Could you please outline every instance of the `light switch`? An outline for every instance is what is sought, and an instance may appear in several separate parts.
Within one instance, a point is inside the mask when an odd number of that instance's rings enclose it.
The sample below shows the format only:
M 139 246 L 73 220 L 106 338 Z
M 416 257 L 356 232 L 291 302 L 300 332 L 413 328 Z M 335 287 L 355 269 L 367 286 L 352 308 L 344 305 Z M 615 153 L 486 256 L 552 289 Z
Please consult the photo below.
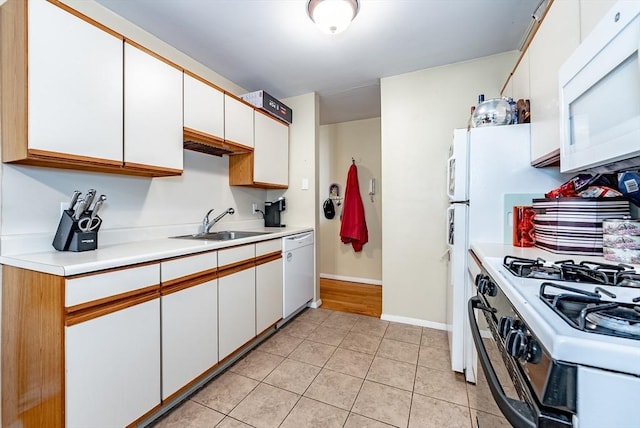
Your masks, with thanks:
M 309 182 L 308 178 L 303 178 L 302 181 L 301 186 L 301 190 L 308 190 L 309 188 Z

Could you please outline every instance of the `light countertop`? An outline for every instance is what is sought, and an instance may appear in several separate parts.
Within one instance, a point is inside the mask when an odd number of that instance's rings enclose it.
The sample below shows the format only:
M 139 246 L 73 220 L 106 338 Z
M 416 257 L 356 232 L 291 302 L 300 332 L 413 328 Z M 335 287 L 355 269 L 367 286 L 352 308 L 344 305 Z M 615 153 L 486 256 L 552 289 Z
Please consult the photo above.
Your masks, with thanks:
M 41 252 L 0 256 L 0 263 L 25 269 L 62 276 L 68 276 L 148 262 L 159 261 L 164 259 L 220 249 L 228 247 L 274 239 L 303 232 L 314 231 L 312 227 L 288 227 L 284 228 L 252 228 L 251 231 L 269 232 L 268 234 L 225 241 L 215 241 L 167 238 L 146 240 L 116 244 L 100 245 L 97 250 L 81 252 L 57 251 L 53 249 Z

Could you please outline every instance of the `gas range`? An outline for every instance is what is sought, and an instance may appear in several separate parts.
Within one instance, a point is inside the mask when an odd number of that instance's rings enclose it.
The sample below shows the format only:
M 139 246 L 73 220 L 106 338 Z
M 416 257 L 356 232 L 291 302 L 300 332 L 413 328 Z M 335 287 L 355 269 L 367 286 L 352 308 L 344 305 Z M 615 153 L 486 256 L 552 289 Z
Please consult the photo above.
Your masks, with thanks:
M 514 427 L 558 426 L 567 427 L 630 426 L 637 405 L 631 400 L 621 397 L 620 391 L 640 397 L 640 280 L 634 266 L 606 264 L 591 260 L 565 260 L 548 262 L 540 258 L 519 257 L 485 257 L 481 259 L 483 272 L 476 279 L 478 294 L 469 304 L 470 318 L 474 311 L 484 314 L 496 345 L 520 399 L 512 406 L 513 398 L 500 401 L 501 391 L 510 388 L 492 388 L 493 397 Z M 491 373 L 485 369 L 485 364 L 497 366 L 490 353 L 481 352 L 478 338 L 473 338 L 491 387 Z M 596 409 L 613 409 L 599 416 Z M 474 327 L 475 321 L 470 320 L 472 332 Z M 531 414 L 524 418 L 520 415 Z
M 580 328 L 580 323 L 571 322 L 572 315 L 563 315 L 561 311 L 571 305 L 564 302 L 581 301 L 586 307 L 590 303 L 596 305 L 615 303 L 631 309 L 639 305 L 640 289 L 633 286 L 615 285 L 581 279 L 566 279 L 559 280 L 548 278 L 541 279 L 529 276 L 517 276 L 509 264 L 510 259 L 506 257 L 501 259 L 495 258 L 486 259 L 484 266 L 513 306 L 515 311 L 519 313 L 547 350 L 553 359 L 579 364 L 640 376 L 640 337 L 630 338 L 626 335 L 604 334 L 604 329 L 593 329 L 591 323 L 585 323 L 585 328 Z M 622 265 L 623 271 L 608 269 L 607 274 L 622 272 L 632 274 L 635 268 Z M 539 259 L 543 266 L 557 266 L 560 262 L 549 262 Z M 573 262 L 568 265 L 585 266 Z M 584 302 L 586 296 L 593 302 Z M 618 278 L 621 284 L 626 284 L 620 278 L 619 273 Z M 561 310 L 556 307 L 559 300 Z M 593 262 L 585 262 L 594 267 Z

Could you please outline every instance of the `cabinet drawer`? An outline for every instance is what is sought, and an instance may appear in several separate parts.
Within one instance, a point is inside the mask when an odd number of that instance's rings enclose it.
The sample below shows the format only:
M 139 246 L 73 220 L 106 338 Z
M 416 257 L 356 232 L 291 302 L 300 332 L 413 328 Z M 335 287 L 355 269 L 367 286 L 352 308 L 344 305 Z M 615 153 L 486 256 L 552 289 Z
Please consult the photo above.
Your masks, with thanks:
M 181 258 L 164 262 L 161 263 L 161 279 L 163 283 L 169 281 L 211 271 L 216 269 L 218 264 L 216 251 Z
M 159 264 L 154 264 L 135 268 L 125 269 L 98 274 L 80 277 L 66 280 L 65 295 L 65 306 L 68 307 L 124 293 L 151 286 L 158 285 L 160 281 L 160 268 Z
M 220 250 L 218 252 L 218 264 L 219 268 L 227 267 L 230 265 L 235 265 L 244 261 L 251 260 L 255 258 L 255 244 L 246 245 Z
M 256 243 L 256 257 L 276 252 L 281 252 L 282 246 L 282 241 L 279 237 L 279 239 L 275 239 Z

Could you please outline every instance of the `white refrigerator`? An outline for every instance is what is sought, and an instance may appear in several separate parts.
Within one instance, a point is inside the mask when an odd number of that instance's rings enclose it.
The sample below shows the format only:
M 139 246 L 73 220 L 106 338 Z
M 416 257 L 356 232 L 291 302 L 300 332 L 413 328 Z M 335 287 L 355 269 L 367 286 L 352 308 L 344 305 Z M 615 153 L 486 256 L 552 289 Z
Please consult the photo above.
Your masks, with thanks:
M 475 382 L 477 359 L 467 320 L 467 302 L 475 293 L 475 287 L 467 270 L 468 247 L 474 242 L 486 242 L 505 243 L 505 228 L 510 226 L 510 206 L 505 206 L 505 195 L 541 195 L 556 187 L 571 177 L 561 175 L 557 167 L 535 168 L 530 165 L 530 124 L 520 124 L 455 130 L 447 166 L 449 206 L 447 210 L 447 234 L 449 258 L 449 266 L 447 290 L 447 323 L 452 369 L 465 374 L 467 381 Z M 511 243 L 510 233 L 506 243 Z

